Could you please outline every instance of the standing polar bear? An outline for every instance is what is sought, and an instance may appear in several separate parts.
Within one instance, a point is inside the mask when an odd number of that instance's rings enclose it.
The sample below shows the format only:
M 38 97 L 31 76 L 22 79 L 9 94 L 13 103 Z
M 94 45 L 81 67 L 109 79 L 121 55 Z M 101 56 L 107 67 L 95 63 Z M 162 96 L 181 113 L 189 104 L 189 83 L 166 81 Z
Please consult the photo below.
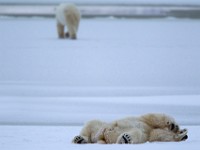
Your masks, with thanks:
M 81 16 L 81 14 L 77 7 L 73 4 L 68 3 L 64 4 L 64 3 L 56 7 L 56 12 L 55 12 L 57 24 L 57 30 L 59 39 L 60 38 L 67 38 L 76 39 L 77 37 L 77 33 Z M 65 35 L 64 29 L 66 25 L 68 30 Z
M 91 143 L 110 144 L 114 143 L 123 144 L 132 144 L 143 143 L 149 141 L 149 142 L 160 141 L 183 141 L 187 139 L 188 138 L 186 129 L 180 129 L 178 124 L 177 124 L 173 118 L 165 114 L 161 114 L 151 113 L 152 114 L 147 114 L 137 117 L 130 117 L 114 121 L 110 123 L 103 122 L 98 120 L 93 120 L 88 122 L 83 128 L 80 134 L 80 135 L 73 137 L 75 138 L 71 141 L 74 143 L 79 144 Z

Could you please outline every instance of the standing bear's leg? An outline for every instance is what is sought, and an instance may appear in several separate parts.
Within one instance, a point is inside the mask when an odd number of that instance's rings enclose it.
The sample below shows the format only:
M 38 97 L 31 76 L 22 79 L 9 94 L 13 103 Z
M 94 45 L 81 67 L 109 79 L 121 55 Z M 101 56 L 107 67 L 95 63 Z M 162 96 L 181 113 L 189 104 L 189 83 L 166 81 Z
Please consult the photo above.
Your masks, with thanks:
M 80 16 L 74 13 L 70 13 L 66 12 L 67 15 L 66 16 L 65 15 L 67 28 L 68 30 L 66 34 L 66 37 L 68 37 L 72 39 L 76 39 L 77 37 L 78 26 L 79 27 Z M 69 12 L 71 11 L 69 10 L 68 10 Z
M 64 27 L 63 25 L 58 22 L 57 23 L 57 27 L 58 37 L 61 38 L 65 38 Z

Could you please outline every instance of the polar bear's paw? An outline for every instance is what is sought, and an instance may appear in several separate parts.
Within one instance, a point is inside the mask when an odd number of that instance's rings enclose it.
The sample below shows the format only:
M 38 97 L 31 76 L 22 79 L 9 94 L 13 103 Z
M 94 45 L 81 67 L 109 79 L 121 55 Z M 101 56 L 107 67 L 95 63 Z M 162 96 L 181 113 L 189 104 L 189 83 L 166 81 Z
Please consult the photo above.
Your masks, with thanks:
M 129 134 L 125 133 L 124 133 L 118 141 L 117 143 L 122 144 L 131 144 L 132 140 L 131 136 Z
M 75 136 L 73 140 L 72 139 L 72 143 L 79 144 L 86 144 L 88 142 L 83 138 L 85 137 L 83 137 L 79 135 L 80 136 Z
M 179 125 L 177 124 L 173 121 L 169 121 L 171 120 L 167 121 L 167 125 L 166 125 L 170 131 L 174 131 L 172 132 L 177 133 L 179 130 Z
M 184 130 L 181 130 L 176 134 L 174 138 L 175 138 L 176 141 L 184 141 L 188 139 L 187 133 L 187 129 L 182 129 Z
M 66 32 L 65 34 L 65 38 L 69 38 L 70 37 L 69 32 Z

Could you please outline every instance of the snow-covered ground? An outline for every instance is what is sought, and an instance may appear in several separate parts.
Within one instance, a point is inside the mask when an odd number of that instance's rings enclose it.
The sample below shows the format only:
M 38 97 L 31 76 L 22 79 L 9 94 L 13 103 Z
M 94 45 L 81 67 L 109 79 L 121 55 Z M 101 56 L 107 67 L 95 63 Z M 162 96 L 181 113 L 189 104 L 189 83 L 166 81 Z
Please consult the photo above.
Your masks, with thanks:
M 31 149 L 103 149 L 131 149 L 135 148 L 140 149 L 198 149 L 200 144 L 200 64 L 200 53 L 199 49 L 200 45 L 200 21 L 198 20 L 167 18 L 169 19 L 126 19 L 104 18 L 82 19 L 78 35 L 78 40 L 61 40 L 57 39 L 55 24 L 55 20 L 51 18 L 5 18 L 0 18 L 0 138 L 0 149 L 5 150 L 16 149 L 14 150 Z M 74 145 L 70 143 L 72 138 L 79 133 L 83 123 L 91 119 L 101 119 L 107 121 L 130 115 L 139 115 L 150 112 L 160 112 L 170 114 L 184 127 L 188 128 L 189 132 L 189 138 L 187 141 L 178 143 L 149 143 L 137 145 Z
M 89 144 L 87 145 L 79 145 L 71 144 L 71 141 L 74 136 L 78 134 L 81 128 L 79 127 L 71 126 L 65 127 L 67 126 L 0 126 L 0 146 L 1 150 L 55 150 L 59 149 L 60 150 L 64 150 L 68 149 L 73 150 L 89 150 L 87 149 L 103 150 L 101 149 L 108 150 L 116 149 L 125 150 L 130 150 L 134 149 L 141 150 L 152 150 L 157 149 L 168 150 L 170 149 L 175 150 L 179 149 L 184 150 L 195 150 L 199 149 L 200 143 L 200 136 L 199 127 L 195 126 L 183 126 L 188 128 L 189 132 L 188 134 L 189 138 L 187 141 L 176 143 L 177 142 L 163 143 L 149 143 L 134 145 L 114 145 L 116 144 L 108 145 Z
M 180 124 L 185 125 L 200 125 L 200 101 L 199 103 L 200 95 L 183 95 L 181 96 L 156 96 L 134 97 L 32 97 L 14 96 L 0 97 L 0 110 L 1 108 L 0 117 L 0 124 L 15 124 L 30 125 L 34 124 L 39 125 L 81 125 L 85 122 L 92 119 L 100 119 L 106 121 L 111 121 L 123 117 L 134 115 L 139 115 L 150 112 L 166 113 L 171 115 L 175 117 Z
M 54 19 L 31 19 L 23 18 L 19 19 L 5 18 L 0 19 L 0 55 L 0 66 L 1 70 L 0 79 L 1 85 L 5 86 L 10 84 L 13 89 L 17 89 L 11 85 L 50 85 L 61 85 L 71 87 L 138 87 L 158 87 L 183 89 L 185 88 L 193 90 L 200 88 L 200 53 L 199 49 L 200 33 L 200 21 L 185 19 L 181 20 L 175 19 L 151 19 L 147 20 L 139 19 L 114 19 L 110 18 L 104 19 L 82 19 L 78 35 L 78 40 L 74 41 L 70 40 L 58 40 L 56 32 L 56 23 Z M 16 88 L 19 90 L 22 88 Z

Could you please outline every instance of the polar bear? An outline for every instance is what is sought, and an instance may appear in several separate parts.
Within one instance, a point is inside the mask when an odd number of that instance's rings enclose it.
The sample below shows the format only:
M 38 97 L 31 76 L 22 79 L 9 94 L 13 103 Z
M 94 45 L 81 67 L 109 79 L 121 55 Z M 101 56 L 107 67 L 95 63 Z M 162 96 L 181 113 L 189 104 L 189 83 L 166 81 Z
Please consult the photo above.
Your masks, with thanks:
M 80 135 L 74 137 L 72 141 L 73 143 L 80 144 L 91 143 L 110 144 L 114 143 L 123 144 L 134 144 L 143 143 L 149 141 L 149 142 L 160 141 L 183 141 L 187 139 L 188 138 L 187 133 L 187 129 L 180 129 L 179 126 L 173 118 L 165 114 L 151 113 L 136 117 L 129 117 L 117 120 L 110 123 L 105 122 L 97 120 L 93 120 L 86 123 L 81 132 Z
M 77 37 L 77 33 L 81 16 L 81 14 L 77 7 L 73 4 L 69 3 L 63 3 L 56 7 L 56 12 L 55 12 L 57 24 L 57 29 L 58 37 L 61 38 L 67 38 L 76 39 Z M 67 26 L 68 31 L 67 31 L 65 35 L 64 31 L 64 27 Z

